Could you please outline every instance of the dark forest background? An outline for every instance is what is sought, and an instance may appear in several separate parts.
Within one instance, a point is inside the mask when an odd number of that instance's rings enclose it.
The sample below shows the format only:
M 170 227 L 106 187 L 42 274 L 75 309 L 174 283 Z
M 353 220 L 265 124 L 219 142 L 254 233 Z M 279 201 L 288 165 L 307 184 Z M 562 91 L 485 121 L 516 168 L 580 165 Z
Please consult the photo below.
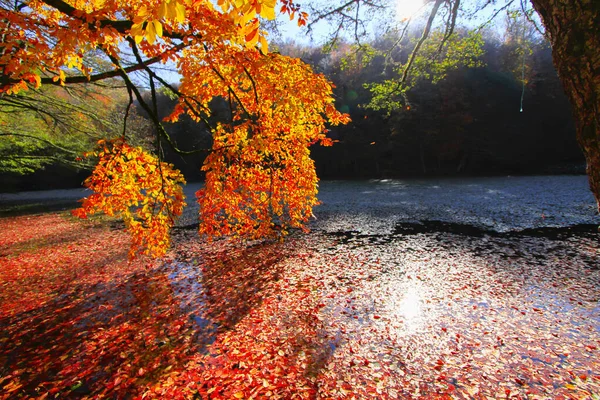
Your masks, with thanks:
M 335 84 L 336 106 L 351 116 L 352 122 L 346 126 L 332 127 L 329 136 L 338 141 L 333 147 L 313 146 L 312 153 L 320 179 L 349 179 L 475 175 L 584 173 L 584 160 L 576 141 L 570 106 L 553 67 L 550 46 L 540 37 L 529 35 L 526 42 L 521 31 L 508 26 L 505 32 L 489 31 L 483 35 L 483 54 L 478 67 L 460 67 L 450 70 L 444 78 L 435 83 L 425 79 L 417 80 L 407 93 L 404 107 L 392 112 L 367 108 L 372 96 L 367 86 L 393 77 L 399 70 L 390 67 L 390 60 L 397 64 L 405 62 L 415 39 L 408 34 L 398 46 L 398 36 L 391 34 L 381 36 L 367 45 L 368 51 L 342 42 L 331 48 L 313 47 L 287 42 L 274 46 L 276 51 L 300 58 L 325 75 Z M 79 186 L 89 171 L 73 169 L 58 165 L 51 165 L 28 176 L 3 176 L 4 190 L 24 190 Z M 178 123 L 167 124 L 167 130 L 181 149 L 209 149 L 211 145 L 210 132 L 202 125 L 183 115 Z M 206 152 L 184 157 L 175 154 L 165 142 L 163 148 L 165 160 L 172 163 L 183 172 L 189 182 L 202 180 L 201 168 Z M 214 101 L 212 120 L 227 118 L 228 112 L 225 102 Z M 175 105 L 175 100 L 161 94 L 158 107 L 166 117 Z M 523 112 L 519 111 L 523 93 Z

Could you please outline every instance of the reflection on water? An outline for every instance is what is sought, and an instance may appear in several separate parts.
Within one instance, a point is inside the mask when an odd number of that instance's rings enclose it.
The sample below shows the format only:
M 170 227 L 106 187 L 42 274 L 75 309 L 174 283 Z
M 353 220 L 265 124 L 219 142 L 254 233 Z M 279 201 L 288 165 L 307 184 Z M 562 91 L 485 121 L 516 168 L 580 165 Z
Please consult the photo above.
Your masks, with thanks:
M 187 261 L 173 264 L 172 283 L 181 290 L 179 298 L 184 307 L 198 306 L 194 316 L 201 332 L 213 320 L 220 324 L 214 334 L 237 332 L 245 337 L 268 331 L 273 344 L 287 343 L 294 351 L 285 353 L 302 355 L 302 363 L 307 362 L 307 376 L 314 378 L 322 393 L 327 393 L 325 376 L 333 382 L 356 382 L 357 398 L 369 398 L 361 389 L 360 382 L 377 383 L 396 390 L 391 398 L 434 398 L 435 394 L 450 387 L 458 394 L 455 398 L 497 398 L 498 387 L 527 399 L 526 391 L 537 390 L 543 398 L 589 398 L 585 393 L 599 393 L 597 380 L 588 378 L 598 370 L 598 348 L 600 329 L 598 240 L 596 236 L 566 236 L 560 239 L 532 236 L 479 234 L 477 230 L 454 229 L 462 225 L 436 223 L 415 234 L 397 233 L 372 237 L 346 232 L 330 235 L 319 233 L 296 236 L 278 246 L 251 246 L 238 253 L 220 252 L 218 257 L 200 259 L 203 267 L 210 261 L 213 268 L 198 268 Z M 186 291 L 208 293 L 194 299 L 186 297 Z M 353 230 L 362 219 L 348 218 Z M 256 354 L 261 353 L 265 342 L 261 339 L 258 343 Z M 385 198 L 373 204 L 373 208 L 384 202 Z M 213 311 L 201 313 L 204 306 Z M 358 197 L 347 196 L 347 203 Z M 256 370 L 267 369 L 261 363 Z M 569 389 L 571 397 L 563 395 Z
M 387 309 L 390 315 L 394 317 L 393 319 L 398 318 L 402 323 L 395 328 L 400 332 L 407 333 L 413 333 L 421 329 L 427 320 L 431 319 L 431 310 L 425 310 L 423 306 L 424 299 L 427 297 L 422 286 L 418 286 L 400 287 L 390 290 L 390 295 L 387 300 Z
M 403 298 L 399 304 L 397 308 L 397 313 L 401 315 L 405 318 L 407 324 L 410 325 L 414 323 L 417 319 L 421 318 L 422 314 L 421 301 L 421 297 L 419 291 L 414 287 L 410 287 L 405 293 Z
M 192 264 L 180 262 L 174 262 L 166 266 L 171 271 L 168 276 L 175 297 L 179 299 L 182 311 L 186 312 L 189 316 L 196 324 L 198 329 L 197 342 L 203 346 L 207 346 L 215 341 L 218 325 L 207 316 L 207 306 L 208 300 L 202 284 L 202 272 L 195 260 Z
M 366 234 L 388 234 L 397 223 L 434 220 L 460 224 L 467 224 L 500 232 L 547 226 L 553 227 L 580 224 L 597 224 L 596 206 L 585 176 L 534 176 L 511 178 L 484 178 L 346 181 L 324 181 L 319 184 L 319 198 L 321 205 L 315 208 L 314 213 L 317 218 L 312 224 L 313 228 L 322 229 L 328 232 L 354 230 Z

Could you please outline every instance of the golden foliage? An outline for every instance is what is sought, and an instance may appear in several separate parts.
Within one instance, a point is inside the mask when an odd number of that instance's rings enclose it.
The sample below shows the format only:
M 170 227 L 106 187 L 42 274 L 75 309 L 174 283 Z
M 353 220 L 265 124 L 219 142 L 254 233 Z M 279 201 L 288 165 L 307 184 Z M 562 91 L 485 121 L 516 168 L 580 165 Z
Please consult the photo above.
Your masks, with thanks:
M 253 63 L 226 62 L 240 57 L 248 61 L 249 55 L 232 53 L 218 62 L 225 82 L 233 82 L 232 77 L 238 75 L 234 89 L 244 107 L 234 114 L 235 124 L 218 126 L 214 135 L 213 150 L 202 169 L 207 171 L 205 188 L 198 192 L 201 214 L 200 232 L 211 236 L 231 234 L 255 238 L 286 231 L 288 227 L 302 227 L 312 214 L 312 208 L 317 202 L 317 179 L 313 162 L 309 156 L 309 146 L 318 142 L 329 146 L 330 141 L 325 134 L 325 123 L 337 124 L 347 122 L 347 116 L 341 114 L 332 106 L 331 85 L 324 77 L 313 73 L 311 69 L 300 61 L 274 54 L 265 57 L 255 53 Z M 198 90 L 198 95 L 207 87 L 217 88 L 216 82 L 206 85 L 195 80 L 187 90 Z M 228 87 L 220 83 L 222 92 L 214 95 L 227 96 Z M 245 113 L 255 118 L 241 119 Z M 202 69 L 203 65 L 195 65 L 195 69 Z M 211 76 L 207 73 L 200 76 Z
M 317 179 L 313 163 L 309 156 L 309 146 L 316 143 L 332 144 L 326 136 L 326 124 L 346 123 L 349 119 L 333 107 L 332 84 L 301 61 L 269 52 L 265 32 L 260 29 L 260 19 L 275 19 L 276 10 L 305 25 L 307 16 L 290 0 L 138 0 L 32 0 L 21 10 L 5 10 L 11 30 L 5 31 L 4 50 L 0 57 L 5 83 L 0 90 L 10 94 L 26 88 L 28 82 L 37 86 L 45 79 L 57 84 L 69 84 L 71 75 L 78 74 L 96 79 L 98 73 L 86 62 L 85 53 L 100 49 L 116 63 L 120 62 L 124 47 L 128 45 L 146 60 L 173 61 L 181 77 L 178 106 L 166 120 L 175 121 L 183 112 L 198 120 L 210 116 L 210 102 L 217 97 L 227 99 L 231 106 L 230 124 L 220 124 L 213 131 L 213 148 L 203 167 L 207 174 L 206 187 L 198 193 L 200 208 L 200 232 L 211 236 L 232 234 L 256 238 L 286 231 L 290 227 L 302 227 L 312 213 L 312 206 L 316 205 Z M 181 211 L 183 200 L 179 185 L 183 180 L 181 175 L 152 156 L 121 142 L 103 143 L 98 166 L 86 185 L 97 193 L 86 200 L 77 214 L 83 216 L 98 211 L 121 216 L 134 239 L 132 254 L 140 251 L 157 256 L 163 254 L 168 245 L 168 231 Z M 121 65 L 113 65 L 115 74 L 124 72 Z
M 174 224 L 176 217 L 180 216 L 185 205 L 183 192 L 181 184 L 185 184 L 185 180 L 179 171 L 173 170 L 171 165 L 160 161 L 140 148 L 134 148 L 119 140 L 109 142 L 99 141 L 100 148 L 98 152 L 90 155 L 99 156 L 99 161 L 91 176 L 85 180 L 85 185 L 95 193 L 82 200 L 82 207 L 73 211 L 74 215 L 82 218 L 100 212 L 121 218 L 124 222 L 133 239 L 130 255 L 132 257 L 139 252 L 156 257 L 164 255 L 169 246 L 169 230 Z

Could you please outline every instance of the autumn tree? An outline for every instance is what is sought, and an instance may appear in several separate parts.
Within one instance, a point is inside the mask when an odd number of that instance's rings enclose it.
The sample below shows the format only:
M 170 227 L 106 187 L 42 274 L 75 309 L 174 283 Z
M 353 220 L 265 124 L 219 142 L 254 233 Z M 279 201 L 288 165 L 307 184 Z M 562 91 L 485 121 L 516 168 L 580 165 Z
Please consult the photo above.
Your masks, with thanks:
M 181 154 L 209 150 L 205 164 L 206 186 L 197 194 L 200 205 L 200 232 L 210 235 L 234 234 L 242 236 L 259 237 L 285 231 L 290 227 L 301 227 L 311 215 L 311 207 L 316 204 L 317 180 L 308 147 L 317 142 L 328 144 L 326 124 L 345 123 L 348 118 L 334 109 L 331 84 L 301 61 L 269 52 L 266 34 L 261 28 L 260 19 L 273 19 L 278 11 L 303 25 L 308 17 L 290 0 L 219 0 L 216 4 L 209 0 L 122 0 L 100 1 L 61 0 L 1 1 L 0 32 L 0 96 L 15 96 L 33 87 L 94 82 L 120 77 L 128 89 L 130 105 L 135 99 L 150 118 L 162 138 L 175 147 L 158 116 L 156 94 L 160 86 L 178 98 L 178 104 L 166 120 L 175 121 L 183 113 L 206 124 L 213 136 L 212 149 L 177 149 Z M 82 217 L 100 211 L 122 217 L 134 238 L 133 250 L 161 256 L 168 246 L 168 231 L 183 208 L 182 175 L 161 160 L 161 148 L 154 156 L 129 145 L 125 138 L 98 143 L 99 165 L 86 183 L 94 192 L 76 213 Z M 226 99 L 231 114 L 227 123 L 211 124 L 209 104 L 216 98 Z M 154 66 L 168 63 L 175 66 L 181 78 L 179 87 L 171 86 Z M 102 54 L 110 62 L 107 68 L 99 68 L 87 62 L 89 53 Z M 150 96 L 147 101 L 132 74 L 138 71 L 144 72 Z

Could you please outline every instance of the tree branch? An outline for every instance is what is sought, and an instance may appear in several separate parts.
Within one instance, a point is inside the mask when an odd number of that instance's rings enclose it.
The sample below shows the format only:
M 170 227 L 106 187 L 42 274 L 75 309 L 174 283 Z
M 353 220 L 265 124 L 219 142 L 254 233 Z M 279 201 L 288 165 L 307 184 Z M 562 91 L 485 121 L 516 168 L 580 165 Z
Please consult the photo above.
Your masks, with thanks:
M 120 65 L 119 60 L 109 53 L 104 53 L 109 57 L 114 64 L 119 68 L 120 74 L 127 86 L 131 89 L 142 108 L 148 115 L 157 129 L 158 133 L 165 138 L 171 147 L 180 155 L 188 155 L 197 153 L 200 151 L 183 151 L 177 148 L 177 147 L 173 142 L 170 136 L 166 131 L 157 116 L 146 102 L 137 87 L 133 83 L 124 69 Z
M 453 34 L 460 4 L 460 0 L 455 0 L 451 12 L 451 22 L 447 25 L 445 34 L 438 48 L 438 53 L 441 53 L 442 50 L 447 41 L 450 37 Z
M 509 2 L 499 9 L 485 22 L 478 27 L 477 30 L 478 31 L 482 29 L 499 15 L 499 13 L 507 9 L 511 6 L 514 1 L 515 0 L 510 0 Z M 489 4 L 489 2 L 485 5 Z
M 29 138 L 27 139 L 33 139 L 47 144 L 55 148 L 67 153 L 75 155 L 78 155 L 78 152 L 62 147 L 46 139 L 45 139 L 31 135 L 26 134 L 14 133 L 4 133 L 0 132 L 0 137 L 5 136 L 11 137 L 10 136 Z
M 66 15 L 84 22 L 87 22 L 87 14 L 86 14 L 67 3 L 61 0 L 41 0 L 46 4 L 56 9 Z M 110 27 L 121 33 L 125 34 L 131 29 L 133 22 L 129 20 L 117 20 L 103 19 L 98 21 L 101 28 Z M 96 29 L 96 24 L 92 23 L 88 23 L 88 26 L 92 29 Z
M 149 68 L 147 66 L 145 69 L 148 74 L 155 79 L 170 91 L 184 101 L 189 110 L 191 110 L 195 116 L 205 123 L 206 126 L 211 130 L 213 130 L 212 126 L 206 118 L 198 112 L 196 110 L 190 103 L 189 98 L 171 85 Z M 137 60 L 141 60 L 141 56 L 134 40 L 129 37 L 127 40 Z M 191 98 L 195 103 L 198 106 L 205 109 L 205 111 L 209 112 L 211 111 L 199 103 L 195 98 Z M 207 151 L 203 149 L 202 151 Z
M 120 69 L 113 70 L 89 76 L 82 75 L 66 77 L 64 83 L 67 84 L 83 83 L 94 82 L 119 76 L 122 73 Z M 162 55 L 153 57 L 143 61 L 141 61 L 134 65 L 122 68 L 127 74 L 142 70 L 158 62 L 162 61 L 164 57 L 164 53 Z M 52 77 L 41 78 L 42 84 L 47 84 L 60 85 L 60 81 L 54 81 Z M 174 53 L 182 50 L 188 45 L 181 43 L 166 52 L 165 53 L 170 52 Z
M 433 22 L 438 11 L 440 6 L 444 0 L 436 0 L 431 12 L 424 30 L 422 35 L 412 52 L 408 62 L 404 70 L 400 81 L 399 82 L 398 87 L 404 85 L 408 77 L 409 72 L 416 57 L 421 47 L 429 35 Z

